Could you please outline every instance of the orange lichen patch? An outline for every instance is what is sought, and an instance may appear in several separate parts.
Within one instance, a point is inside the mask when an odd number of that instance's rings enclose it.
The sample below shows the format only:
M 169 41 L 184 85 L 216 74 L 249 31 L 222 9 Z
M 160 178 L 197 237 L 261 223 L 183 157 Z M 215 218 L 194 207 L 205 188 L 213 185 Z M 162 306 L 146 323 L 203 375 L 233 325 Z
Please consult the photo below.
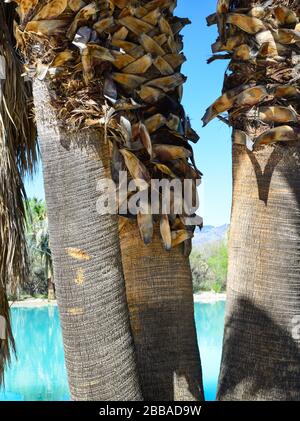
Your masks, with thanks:
M 78 285 L 82 285 L 84 282 L 85 277 L 84 276 L 84 270 L 81 268 L 77 270 L 75 279 L 75 283 Z
M 75 307 L 73 308 L 69 308 L 67 312 L 69 312 L 67 313 L 73 316 L 79 316 L 84 314 L 84 309 L 79 307 Z
M 80 249 L 76 248 L 67 248 L 66 251 L 69 256 L 77 260 L 84 261 L 89 261 L 91 258 L 87 253 Z

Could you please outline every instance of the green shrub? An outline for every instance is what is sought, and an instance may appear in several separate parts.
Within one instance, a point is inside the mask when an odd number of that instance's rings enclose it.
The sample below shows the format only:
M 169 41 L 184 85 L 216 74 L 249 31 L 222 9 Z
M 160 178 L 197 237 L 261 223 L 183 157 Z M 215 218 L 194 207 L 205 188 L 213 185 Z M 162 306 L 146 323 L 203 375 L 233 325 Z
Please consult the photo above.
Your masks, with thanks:
M 198 250 L 193 250 L 190 258 L 193 280 L 193 288 L 195 293 L 201 291 L 213 291 L 217 293 L 225 291 L 227 278 L 228 257 L 227 244 L 224 242 L 220 242 L 209 246 L 204 249 Z

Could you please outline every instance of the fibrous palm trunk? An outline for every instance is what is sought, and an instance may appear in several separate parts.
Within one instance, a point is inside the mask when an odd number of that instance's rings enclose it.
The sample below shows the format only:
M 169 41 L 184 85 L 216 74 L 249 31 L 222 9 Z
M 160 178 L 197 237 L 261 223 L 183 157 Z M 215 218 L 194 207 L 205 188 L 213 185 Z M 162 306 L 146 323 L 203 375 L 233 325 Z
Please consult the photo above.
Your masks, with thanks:
M 38 128 L 41 147 L 49 222 L 50 240 L 53 257 L 56 290 L 63 332 L 65 355 L 72 400 L 137 400 L 141 398 L 134 354 L 132 337 L 130 331 L 119 247 L 117 217 L 109 215 L 101 216 L 97 213 L 96 206 L 97 200 L 101 199 L 101 193 L 96 190 L 97 184 L 109 176 L 109 158 L 107 146 L 97 131 L 86 131 L 81 134 L 70 134 L 58 128 L 47 90 L 43 82 L 36 81 L 34 85 L 34 95 Z
M 184 256 L 181 247 L 176 247 L 170 253 L 164 250 L 157 226 L 154 233 L 153 241 L 149 246 L 144 245 L 141 239 L 135 222 L 127 222 L 120 228 L 120 235 L 123 267 L 126 285 L 126 290 L 132 330 L 136 349 L 137 359 L 142 391 L 145 400 L 154 401 L 182 401 L 203 400 L 203 392 L 201 366 L 196 336 L 191 272 L 188 258 Z
M 300 300 L 299 247 L 300 243 L 299 220 L 300 213 L 299 132 L 299 17 L 298 1 L 290 0 L 280 1 L 274 0 L 266 5 L 261 1 L 225 1 L 219 0 L 217 15 L 209 18 L 208 23 L 218 22 L 221 37 L 213 47 L 214 52 L 227 50 L 232 58 L 225 81 L 223 96 L 208 110 L 204 118 L 204 124 L 222 112 L 229 111 L 229 122 L 233 127 L 233 201 L 229 245 L 228 295 L 227 302 L 223 353 L 218 394 L 218 400 L 300 400 L 300 347 L 299 326 Z
M 300 400 L 300 349 L 299 332 L 300 294 L 299 254 L 300 246 L 300 176 L 299 172 L 300 152 L 299 146 L 295 144 L 290 146 L 267 147 L 253 154 L 246 151 L 243 146 L 233 145 L 234 190 L 229 247 L 229 262 L 227 302 L 224 344 L 218 396 L 219 400 Z M 265 201 L 260 196 L 264 196 Z

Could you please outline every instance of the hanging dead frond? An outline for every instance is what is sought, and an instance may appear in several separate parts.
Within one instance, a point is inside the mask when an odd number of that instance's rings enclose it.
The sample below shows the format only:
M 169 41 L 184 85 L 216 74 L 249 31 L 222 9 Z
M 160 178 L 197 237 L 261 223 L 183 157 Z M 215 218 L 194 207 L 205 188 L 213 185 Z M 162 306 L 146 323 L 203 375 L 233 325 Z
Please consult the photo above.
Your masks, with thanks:
M 11 292 L 15 291 L 18 283 L 25 281 L 27 274 L 27 255 L 24 231 L 25 215 L 24 203 L 25 193 L 22 180 L 22 176 L 33 171 L 36 158 L 36 132 L 32 110 L 32 103 L 31 86 L 22 75 L 23 69 L 15 50 L 15 42 L 13 34 L 13 29 L 15 13 L 14 8 L 10 5 L 4 5 L 1 1 L 0 8 L 0 138 L 0 329 L 2 333 L 0 339 L 0 385 L 3 380 L 5 363 L 10 361 L 10 346 L 14 351 L 14 342 L 10 323 L 8 302 L 6 293 L 8 285 Z

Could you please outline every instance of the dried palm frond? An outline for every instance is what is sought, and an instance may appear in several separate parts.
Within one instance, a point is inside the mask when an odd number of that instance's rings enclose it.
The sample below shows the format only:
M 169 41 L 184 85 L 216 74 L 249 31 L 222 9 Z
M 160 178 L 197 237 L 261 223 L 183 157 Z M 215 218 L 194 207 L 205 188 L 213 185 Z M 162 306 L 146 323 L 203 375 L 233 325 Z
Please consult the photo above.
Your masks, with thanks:
M 226 75 L 223 94 L 207 111 L 203 119 L 204 125 L 225 111 L 229 113 L 229 124 L 234 127 L 233 139 L 234 143 L 245 145 L 250 149 L 274 143 L 299 141 L 300 119 L 300 78 L 299 74 L 300 40 L 299 24 L 300 18 L 299 0 L 274 0 L 266 3 L 256 0 L 249 1 L 243 0 L 231 0 L 223 10 L 223 26 L 218 40 L 213 46 L 213 53 L 224 51 L 229 53 L 231 61 L 229 65 L 230 74 Z M 208 18 L 208 24 L 215 24 L 219 21 L 213 15 Z M 219 5 L 227 3 L 220 0 L 218 5 L 217 16 L 221 14 Z M 216 54 L 213 59 L 219 58 Z
M 33 3 L 26 13 L 21 13 L 17 28 L 19 47 L 23 55 L 27 71 L 30 76 L 45 79 L 52 96 L 52 101 L 62 125 L 67 126 L 71 131 L 92 127 L 105 132 L 105 139 L 111 143 L 112 175 L 114 180 L 118 179 L 117 173 L 120 168 L 128 170 L 128 180 L 142 181 L 147 184 L 154 178 L 172 180 L 176 177 L 182 184 L 185 177 L 193 180 L 201 177 L 195 166 L 189 141 L 197 142 L 199 137 L 193 130 L 181 104 L 182 86 L 186 79 L 180 71 L 185 58 L 181 51 L 183 47 L 180 31 L 190 21 L 173 16 L 176 0 L 132 0 L 70 1 L 53 1 Z M 187 215 L 168 215 L 169 224 L 166 219 L 166 214 L 160 210 L 160 214 L 154 217 L 161 221 L 162 240 L 167 250 L 173 245 L 180 244 L 190 238 L 190 233 L 172 238 L 168 227 L 172 227 L 171 221 Z M 142 237 L 147 244 L 151 239 L 153 228 L 152 215 L 146 214 L 136 216 Z M 27 0 L 19 0 L 20 8 L 26 4 Z
M 3 380 L 5 363 L 10 361 L 10 346 L 14 351 L 14 343 L 9 316 L 9 307 L 6 294 L 7 287 L 14 291 L 18 283 L 25 280 L 27 273 L 27 255 L 24 231 L 25 215 L 24 203 L 25 193 L 22 180 L 22 176 L 33 171 L 36 158 L 36 132 L 32 111 L 31 86 L 21 75 L 22 67 L 14 49 L 13 25 L 15 13 L 13 7 L 5 5 L 1 2 L 0 7 L 0 140 L 0 315 L 5 322 L 5 339 L 0 337 L 0 384 Z

